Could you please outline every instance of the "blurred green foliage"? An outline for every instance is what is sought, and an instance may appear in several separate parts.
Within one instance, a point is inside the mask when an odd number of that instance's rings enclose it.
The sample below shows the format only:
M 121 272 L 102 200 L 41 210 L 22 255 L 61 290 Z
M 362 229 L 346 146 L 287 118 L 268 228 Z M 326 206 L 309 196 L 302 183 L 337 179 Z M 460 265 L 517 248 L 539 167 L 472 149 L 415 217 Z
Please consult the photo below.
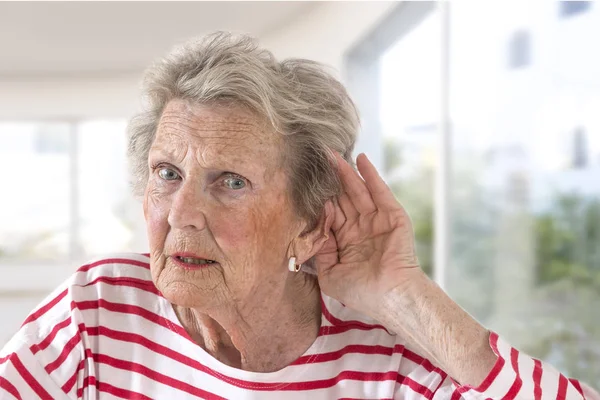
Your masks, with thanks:
M 447 287 L 451 296 L 474 316 L 495 329 L 511 343 L 532 356 L 549 362 L 565 374 L 600 388 L 600 286 L 600 199 L 575 193 L 555 193 L 544 210 L 532 211 L 525 199 L 523 208 L 512 212 L 501 193 L 490 193 L 481 183 L 481 173 L 486 167 L 486 159 L 466 158 L 455 158 L 453 165 L 451 203 L 452 210 L 451 241 L 452 256 L 446 273 Z M 397 141 L 387 141 L 384 148 L 384 177 L 399 201 L 405 206 L 411 217 L 415 234 L 418 257 L 425 272 L 431 277 L 434 269 L 434 166 L 422 165 L 406 174 L 407 166 L 403 164 L 401 147 Z M 502 315 L 498 307 L 504 298 L 509 299 L 516 293 L 501 293 L 497 281 L 498 268 L 503 268 L 502 260 L 518 260 L 531 260 L 532 265 L 522 265 L 522 268 L 533 268 L 530 286 L 517 285 L 516 291 L 526 290 L 524 304 L 511 306 L 509 315 Z M 510 231 L 521 226 L 527 232 L 514 232 L 517 238 L 527 238 L 523 244 L 525 251 L 505 245 L 520 239 L 503 240 L 508 222 Z

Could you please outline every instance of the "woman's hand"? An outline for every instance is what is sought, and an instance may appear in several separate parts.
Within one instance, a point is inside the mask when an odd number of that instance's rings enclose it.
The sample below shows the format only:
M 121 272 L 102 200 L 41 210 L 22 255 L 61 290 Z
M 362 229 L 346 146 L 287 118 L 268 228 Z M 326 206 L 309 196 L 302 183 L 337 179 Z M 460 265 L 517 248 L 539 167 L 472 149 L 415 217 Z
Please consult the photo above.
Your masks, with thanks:
M 384 296 L 391 291 L 408 283 L 413 276 L 422 275 L 415 251 L 414 238 L 410 218 L 366 156 L 361 153 L 356 160 L 359 174 L 344 160 L 336 154 L 337 166 L 343 189 L 342 193 L 337 200 L 327 205 L 328 210 L 334 214 L 330 235 L 322 250 L 317 254 L 315 260 L 321 288 L 325 293 L 352 308 L 371 316 L 379 309 Z
M 377 320 L 407 341 L 419 348 L 420 352 L 460 382 L 476 386 L 486 377 L 497 359 L 489 344 L 489 332 L 453 301 L 432 281 L 422 272 L 416 256 L 412 225 L 408 215 L 365 155 L 361 153 L 356 160 L 359 174 L 337 154 L 338 171 L 342 182 L 343 192 L 333 204 L 326 204 L 326 213 L 333 213 L 334 217 L 329 238 L 315 259 L 320 287 L 323 292 L 359 312 Z

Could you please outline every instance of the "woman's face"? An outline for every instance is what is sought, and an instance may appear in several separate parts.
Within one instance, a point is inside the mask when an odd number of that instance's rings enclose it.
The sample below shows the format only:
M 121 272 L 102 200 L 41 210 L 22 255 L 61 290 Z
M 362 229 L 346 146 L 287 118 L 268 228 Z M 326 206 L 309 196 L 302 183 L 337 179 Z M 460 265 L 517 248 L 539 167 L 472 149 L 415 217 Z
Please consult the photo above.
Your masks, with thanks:
M 286 176 L 281 165 L 282 138 L 275 134 L 250 113 L 239 108 L 191 106 L 184 102 L 174 100 L 167 105 L 161 118 L 149 156 L 149 177 L 144 202 L 151 255 L 151 270 L 154 283 L 168 300 L 180 306 L 207 309 L 233 302 L 241 302 L 280 285 L 286 278 L 290 244 L 304 226 L 295 215 L 288 193 Z

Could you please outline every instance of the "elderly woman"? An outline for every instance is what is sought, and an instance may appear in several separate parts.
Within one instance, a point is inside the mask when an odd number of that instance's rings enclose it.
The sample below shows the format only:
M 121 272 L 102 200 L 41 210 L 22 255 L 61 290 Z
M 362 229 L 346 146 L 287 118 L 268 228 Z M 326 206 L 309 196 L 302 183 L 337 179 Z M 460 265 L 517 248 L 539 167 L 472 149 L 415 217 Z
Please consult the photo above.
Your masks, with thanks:
M 84 265 L 30 315 L 0 355 L 0 398 L 23 399 L 109 398 L 302 399 L 485 399 L 598 399 L 592 389 L 515 350 L 468 315 L 420 270 L 409 218 L 365 155 L 358 155 L 356 173 L 350 160 L 359 125 L 356 111 L 343 86 L 314 62 L 295 59 L 279 62 L 249 38 L 220 33 L 187 44 L 148 70 L 145 80 L 146 108 L 131 120 L 129 153 L 133 168 L 135 190 L 142 195 L 150 248 L 150 255 L 119 255 Z

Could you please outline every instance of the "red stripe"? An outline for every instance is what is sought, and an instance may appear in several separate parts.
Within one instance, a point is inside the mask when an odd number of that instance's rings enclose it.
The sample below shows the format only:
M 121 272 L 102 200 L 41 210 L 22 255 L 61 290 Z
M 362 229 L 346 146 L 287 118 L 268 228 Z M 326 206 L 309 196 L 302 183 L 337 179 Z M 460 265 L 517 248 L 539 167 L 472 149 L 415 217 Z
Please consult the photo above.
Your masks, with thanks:
M 464 386 L 460 386 L 457 382 L 453 381 L 457 387 L 451 396 L 451 400 L 456 400 L 461 398 L 462 394 L 467 392 L 472 389 L 480 393 L 482 393 L 489 389 L 489 388 L 496 378 L 497 378 L 505 363 L 505 359 L 500 356 L 499 355 L 497 361 L 488 375 L 480 385 L 479 387 L 475 388 L 468 385 Z M 497 346 L 498 339 L 498 335 L 493 332 L 490 335 L 490 345 L 497 356 L 499 353 Z
M 222 375 L 217 373 L 203 365 L 196 360 L 150 340 L 143 336 L 127 332 L 115 331 L 105 327 L 88 327 L 87 330 L 89 336 L 103 335 L 118 340 L 139 344 L 156 353 L 203 372 L 241 388 L 259 391 L 286 390 L 286 391 L 303 390 L 311 390 L 327 388 L 336 385 L 340 380 L 351 379 L 363 381 L 375 380 L 379 381 L 390 380 L 396 380 L 398 375 L 397 371 L 391 371 L 386 373 L 372 372 L 345 371 L 332 378 L 323 380 L 289 383 L 283 382 L 259 383 L 237 379 Z
M 142 267 L 149 270 L 150 266 L 148 262 L 142 262 L 135 260 L 120 258 L 111 258 L 109 259 L 99 260 L 99 261 L 81 266 L 76 272 L 86 272 L 94 268 L 102 265 L 113 264 L 123 264 Z
M 124 264 L 142 267 L 148 269 L 150 268 L 148 263 L 141 262 L 136 260 L 125 259 L 119 258 L 114 258 L 110 259 L 102 260 L 89 264 L 85 265 L 81 267 L 76 271 L 81 272 L 85 272 L 95 267 L 102 265 L 116 263 Z M 69 289 L 65 289 L 53 299 L 33 313 L 29 315 L 23 323 L 22 326 L 24 326 L 31 322 L 35 321 L 42 316 L 59 302 L 67 295 Z
M 202 398 L 207 399 L 225 399 L 221 397 L 191 385 L 187 383 L 157 372 L 152 370 L 141 364 L 123 360 L 121 360 L 102 354 L 94 354 L 94 360 L 97 362 L 109 365 L 116 368 L 137 373 L 157 382 Z
M 408 377 L 403 376 L 398 374 L 397 382 L 403 385 L 407 386 L 414 391 L 428 398 L 432 398 L 433 394 L 431 390 L 415 381 Z
M 19 359 L 17 354 L 13 353 L 11 360 L 15 368 L 23 379 L 37 395 L 39 398 L 46 399 L 50 399 L 52 398 L 49 393 L 45 390 L 26 368 Z
M 103 308 L 110 311 L 115 312 L 131 314 L 139 316 L 147 320 L 163 327 L 176 333 L 190 341 L 192 341 L 186 331 L 180 326 L 173 324 L 169 319 L 165 318 L 138 306 L 128 304 L 116 303 L 111 302 L 101 299 L 97 300 L 85 301 L 75 303 L 75 307 L 81 310 Z
M 536 359 L 534 359 L 533 379 L 534 383 L 534 399 L 537 400 L 541 400 L 542 395 L 542 391 L 541 382 L 543 370 L 542 369 L 542 364 L 540 360 Z
M 518 359 L 519 353 L 515 348 L 511 348 L 511 362 L 514 372 L 515 370 L 516 375 L 515 379 L 511 387 L 507 393 L 504 398 L 509 400 L 511 399 L 515 399 L 521 388 L 523 383 L 519 373 Z
M 347 321 L 341 320 L 332 315 L 330 311 L 326 307 L 323 297 L 321 295 L 321 304 L 322 312 L 325 317 L 329 322 L 335 326 L 349 326 L 356 329 L 369 330 L 376 329 L 380 329 L 384 330 L 388 332 L 386 328 L 382 325 L 378 325 L 367 324 L 363 322 L 354 320 L 349 320 Z
M 457 387 L 453 392 L 451 397 L 450 400 L 460 400 L 462 396 L 461 392 L 460 387 Z
M 504 366 L 505 362 L 504 358 L 499 355 L 497 361 L 491 371 L 478 388 L 474 389 L 481 393 L 485 392 L 489 388 L 493 382 L 497 377 Z M 490 335 L 490 344 L 494 352 L 498 355 L 499 353 L 497 346 L 498 339 L 498 335 L 493 332 Z
M 441 379 L 438 385 L 434 391 L 432 393 L 432 397 L 429 398 L 429 400 L 432 400 L 433 398 L 433 397 L 442 386 L 446 378 L 442 378 L 444 379 Z
M 377 372 L 343 371 L 335 377 L 329 379 L 289 383 L 283 382 L 261 383 L 245 381 L 234 379 L 220 375 L 216 375 L 220 380 L 224 380 L 231 384 L 247 389 L 259 391 L 271 391 L 275 390 L 288 391 L 311 390 L 324 389 L 334 386 L 339 382 L 343 380 L 374 381 L 379 381 L 396 380 L 398 371 Z M 149 369 L 143 365 L 122 360 L 118 360 L 106 355 L 96 354 L 94 356 L 95 361 L 108 364 L 114 367 L 140 373 L 156 381 L 185 391 L 191 394 L 201 390 Z M 215 372 L 208 370 L 211 375 L 215 376 Z M 179 386 L 183 383 L 184 387 Z
M 81 361 L 78 366 L 74 374 L 65 383 L 62 387 L 63 392 L 67 394 L 70 392 L 77 381 L 77 377 L 78 377 L 80 371 L 84 368 L 87 357 L 87 355 L 86 354 L 86 358 L 82 360 Z
M 106 283 L 115 286 L 125 286 L 132 287 L 152 293 L 160 297 L 160 292 L 157 290 L 152 281 L 145 280 L 129 277 L 109 277 L 103 276 L 99 277 L 85 285 L 85 287 L 97 284 L 99 282 Z
M 83 393 L 85 389 L 86 389 L 90 386 L 96 386 L 96 380 L 95 376 L 91 375 L 93 376 L 87 376 L 84 380 L 84 381 L 82 385 L 77 391 L 77 397 L 78 399 L 83 397 Z
M 353 330 L 358 330 L 369 331 L 377 329 L 381 329 L 377 326 L 359 325 L 336 325 L 334 326 L 322 326 L 319 332 L 319 336 L 324 336 L 338 334 Z
M 402 354 L 408 359 L 422 366 L 430 372 L 436 372 L 439 374 L 442 382 L 446 377 L 446 373 L 435 367 L 427 360 L 416 354 L 411 352 L 411 357 L 406 357 L 406 355 L 409 351 L 401 345 L 397 345 L 393 347 L 365 345 L 349 345 L 337 351 L 325 353 L 302 356 L 291 365 L 296 365 L 312 363 L 326 362 L 336 360 L 347 354 L 359 354 L 382 355 Z
M 70 315 L 68 318 L 58 324 L 56 324 L 50 333 L 43 341 L 38 344 L 33 345 L 29 348 L 34 355 L 38 352 L 47 348 L 52 342 L 55 338 L 58 332 L 65 327 L 69 325 L 71 321 Z
M 565 400 L 567 391 L 568 382 L 567 378 L 563 375 L 561 374 L 559 377 L 558 391 L 557 394 L 557 400 Z
M 414 352 L 406 348 L 404 352 L 404 357 L 413 362 L 420 365 L 429 372 L 437 372 L 442 379 L 442 381 L 446 379 L 447 373 L 441 369 L 433 365 L 429 360 Z
M 145 400 L 151 400 L 153 399 L 140 393 L 116 387 L 109 384 L 105 382 L 101 381 L 96 386 L 99 391 L 109 393 L 113 395 L 124 399 Z
M 582 396 L 584 396 L 584 393 L 579 381 L 575 379 L 569 379 L 569 381 Z
M 85 360 L 82 360 L 79 364 L 75 372 L 67 382 L 63 385 L 61 389 L 66 393 L 68 394 L 76 383 L 79 372 L 85 365 Z
M 377 372 L 341 371 L 337 376 L 328 379 L 291 383 L 276 389 L 288 391 L 309 390 L 327 389 L 334 386 L 341 381 L 346 380 L 367 381 L 380 382 L 392 380 L 396 381 L 399 374 L 397 371 Z
M 3 389 L 11 395 L 18 400 L 22 400 L 22 398 L 20 394 L 14 385 L 4 377 L 0 376 L 0 389 Z
M 288 391 L 321 389 L 331 387 L 343 380 L 349 379 L 363 381 L 375 381 L 396 380 L 398 376 L 397 370 L 384 373 L 372 372 L 344 371 L 333 378 L 321 380 L 289 383 L 282 382 L 264 383 L 258 383 L 225 377 L 212 371 L 195 360 L 174 351 L 166 347 L 153 342 L 142 336 L 125 332 L 113 331 L 104 327 L 96 328 L 88 328 L 88 335 L 101 334 L 119 340 L 131 341 L 142 345 L 153 351 L 189 366 L 212 375 L 221 380 L 225 380 L 236 386 L 252 390 L 268 391 L 273 390 L 284 390 Z M 173 386 L 170 383 L 179 382 L 175 380 L 169 383 L 161 382 L 161 379 L 154 379 L 154 375 L 159 378 L 165 376 L 140 365 L 126 361 L 118 360 L 106 355 L 96 354 L 94 359 L 99 362 L 104 362 L 117 368 L 132 370 L 160 382 Z M 419 385 L 408 378 L 407 382 L 412 388 L 422 391 Z M 194 387 L 189 390 L 196 390 Z
M 390 356 L 393 354 L 401 354 L 404 350 L 404 346 L 398 345 L 391 347 L 375 345 L 349 345 L 339 350 L 325 353 L 302 356 L 290 365 L 312 364 L 336 360 L 347 354 L 357 354 L 380 355 L 385 355 Z
M 37 320 L 64 298 L 68 294 L 68 289 L 65 289 L 53 299 L 33 313 L 29 315 L 23 323 L 22 327 L 29 323 Z
M 108 337 L 115 340 L 138 344 L 160 355 L 164 356 L 180 363 L 186 366 L 191 367 L 217 378 L 223 380 L 224 376 L 213 371 L 196 360 L 175 351 L 167 347 L 154 342 L 141 335 L 135 334 L 128 332 L 117 331 L 101 326 L 99 327 L 87 327 L 87 333 L 91 336 L 96 336 L 100 335 Z M 226 381 L 239 387 L 250 388 L 253 384 L 264 388 L 265 384 L 254 384 L 253 382 L 240 380 L 228 377 L 224 377 Z M 282 385 L 276 384 L 272 386 Z
M 79 332 L 78 332 L 68 341 L 58 357 L 54 361 L 50 363 L 44 368 L 48 374 L 50 374 L 61 366 L 62 364 L 67 358 L 71 352 L 75 347 L 81 340 L 81 336 Z

